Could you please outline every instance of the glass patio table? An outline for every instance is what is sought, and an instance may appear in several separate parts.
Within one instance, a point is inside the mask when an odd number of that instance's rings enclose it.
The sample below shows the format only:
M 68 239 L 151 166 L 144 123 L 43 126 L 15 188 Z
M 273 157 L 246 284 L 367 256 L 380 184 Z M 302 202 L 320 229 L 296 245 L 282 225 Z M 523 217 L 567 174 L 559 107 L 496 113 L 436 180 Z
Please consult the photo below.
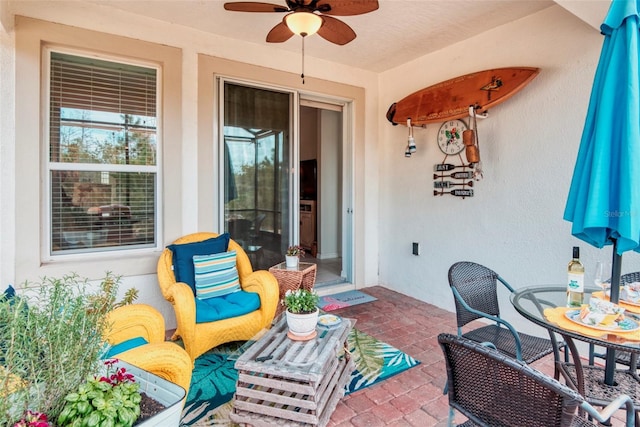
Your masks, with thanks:
M 566 308 L 566 286 L 551 285 L 527 287 L 516 291 L 510 298 L 515 309 L 527 319 L 563 337 L 571 353 L 573 365 L 556 360 L 556 365 L 567 381 L 572 383 L 582 395 L 588 398 L 593 395 L 606 402 L 609 391 L 604 382 L 604 374 L 607 368 L 615 369 L 615 365 L 604 369 L 592 365 L 584 366 L 574 342 L 576 340 L 603 347 L 609 350 L 630 352 L 632 363 L 634 367 L 640 350 L 640 315 L 627 310 L 624 314 L 629 321 L 628 328 L 589 326 L 579 321 L 577 314 L 578 309 Z M 616 370 L 614 378 L 617 386 L 621 385 L 630 396 L 637 402 L 640 397 L 635 395 L 640 383 L 640 379 L 633 368 L 627 371 Z M 585 288 L 584 300 L 586 304 L 593 293 L 602 295 L 602 288 Z

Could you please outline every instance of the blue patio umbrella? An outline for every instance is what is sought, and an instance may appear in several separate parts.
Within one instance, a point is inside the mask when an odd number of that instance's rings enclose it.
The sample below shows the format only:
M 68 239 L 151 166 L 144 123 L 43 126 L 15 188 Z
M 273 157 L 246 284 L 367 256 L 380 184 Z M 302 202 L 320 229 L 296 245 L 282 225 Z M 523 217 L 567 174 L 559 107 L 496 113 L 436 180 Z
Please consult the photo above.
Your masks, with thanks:
M 571 234 L 598 248 L 613 244 L 613 256 L 611 282 L 611 301 L 618 302 L 622 253 L 632 250 L 640 253 L 640 101 L 639 42 L 640 0 L 614 0 L 601 27 L 604 43 L 595 76 L 584 128 L 564 215 L 564 219 L 573 222 Z M 604 382 L 613 383 L 614 355 L 612 351 L 607 353 L 607 371 Z

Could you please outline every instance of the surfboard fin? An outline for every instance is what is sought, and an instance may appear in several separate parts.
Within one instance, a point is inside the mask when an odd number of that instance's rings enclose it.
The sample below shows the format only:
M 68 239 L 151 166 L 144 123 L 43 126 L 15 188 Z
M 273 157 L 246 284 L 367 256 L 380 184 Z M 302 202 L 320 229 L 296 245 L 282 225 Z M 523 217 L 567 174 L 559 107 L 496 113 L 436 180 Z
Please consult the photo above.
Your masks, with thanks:
M 393 103 L 389 108 L 386 114 L 386 118 L 390 121 L 393 126 L 397 126 L 398 124 L 399 123 L 394 123 L 393 120 L 394 117 L 396 112 L 396 104 L 398 103 Z

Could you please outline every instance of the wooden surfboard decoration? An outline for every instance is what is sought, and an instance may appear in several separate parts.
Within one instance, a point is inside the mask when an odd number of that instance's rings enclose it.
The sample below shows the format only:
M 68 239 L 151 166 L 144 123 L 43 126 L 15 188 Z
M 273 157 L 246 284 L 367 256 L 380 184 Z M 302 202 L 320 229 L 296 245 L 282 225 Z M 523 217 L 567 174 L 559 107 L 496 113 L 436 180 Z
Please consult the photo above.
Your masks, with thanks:
M 481 114 L 490 108 L 504 102 L 523 88 L 539 74 L 539 68 L 529 67 L 507 67 L 480 71 L 453 78 L 417 91 L 390 106 L 386 114 L 387 119 L 393 124 L 406 124 L 409 118 L 413 126 L 421 126 L 431 123 L 437 123 L 469 116 L 469 107 L 473 106 L 477 114 Z

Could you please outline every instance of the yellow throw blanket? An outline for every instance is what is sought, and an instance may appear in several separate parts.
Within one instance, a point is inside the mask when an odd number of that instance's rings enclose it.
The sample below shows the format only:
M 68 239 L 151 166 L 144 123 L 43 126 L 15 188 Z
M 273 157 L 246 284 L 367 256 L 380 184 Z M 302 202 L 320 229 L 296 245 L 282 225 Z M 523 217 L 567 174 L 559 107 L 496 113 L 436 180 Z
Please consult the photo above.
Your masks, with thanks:
M 574 308 L 560 307 L 548 308 L 544 310 L 544 315 L 547 320 L 563 329 L 581 334 L 588 337 L 600 338 L 606 335 L 613 335 L 625 341 L 640 341 L 640 329 L 626 332 L 621 330 L 617 331 L 601 330 L 582 324 L 573 321 L 566 317 L 565 313 L 569 310 L 575 310 Z

